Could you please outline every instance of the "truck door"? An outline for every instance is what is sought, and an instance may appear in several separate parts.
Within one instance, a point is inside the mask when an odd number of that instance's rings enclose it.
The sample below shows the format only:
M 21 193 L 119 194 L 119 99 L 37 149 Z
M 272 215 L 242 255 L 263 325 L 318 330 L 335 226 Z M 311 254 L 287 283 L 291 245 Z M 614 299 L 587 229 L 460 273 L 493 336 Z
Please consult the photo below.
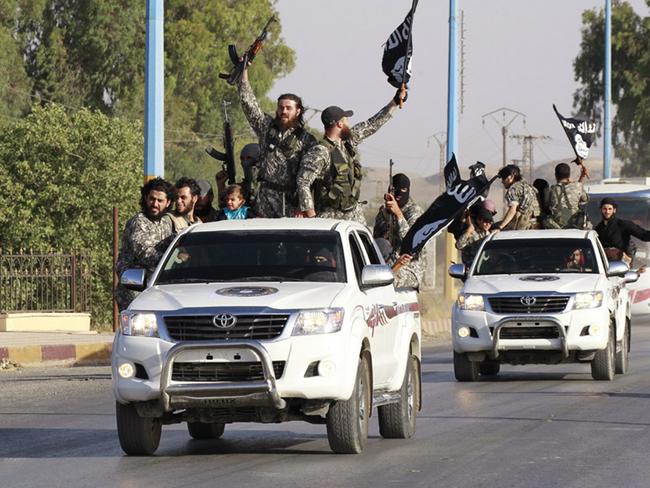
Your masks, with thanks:
M 373 376 L 375 388 L 380 388 L 389 381 L 396 368 L 396 364 L 393 353 L 393 347 L 399 336 L 399 317 L 395 316 L 396 298 L 393 284 L 385 286 L 377 287 L 361 290 L 366 299 L 364 310 L 368 325 L 371 329 L 370 334 L 371 349 L 373 354 Z M 353 257 L 358 254 L 361 259 L 362 266 L 370 264 L 382 264 L 378 254 L 367 233 L 360 231 L 354 231 L 350 241 Z

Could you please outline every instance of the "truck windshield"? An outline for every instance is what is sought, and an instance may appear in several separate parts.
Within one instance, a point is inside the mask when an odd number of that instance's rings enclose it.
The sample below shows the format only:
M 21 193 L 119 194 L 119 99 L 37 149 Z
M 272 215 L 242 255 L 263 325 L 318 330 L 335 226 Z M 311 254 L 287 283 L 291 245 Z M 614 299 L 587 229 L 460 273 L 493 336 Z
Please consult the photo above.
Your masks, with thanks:
M 346 274 L 339 233 L 332 231 L 216 231 L 214 232 L 196 232 L 187 234 L 178 241 L 166 260 L 156 281 L 156 285 L 179 283 L 204 282 L 289 281 L 344 282 Z
M 487 242 L 476 262 L 475 275 L 558 273 L 599 273 L 594 249 L 590 241 L 585 239 L 513 239 L 511 240 L 499 240 Z

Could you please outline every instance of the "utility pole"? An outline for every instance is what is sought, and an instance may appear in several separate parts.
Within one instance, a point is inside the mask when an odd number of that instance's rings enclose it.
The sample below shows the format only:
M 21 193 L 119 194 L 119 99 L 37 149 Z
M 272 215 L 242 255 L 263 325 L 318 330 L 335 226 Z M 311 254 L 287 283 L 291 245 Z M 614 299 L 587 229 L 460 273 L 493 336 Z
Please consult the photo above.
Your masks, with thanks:
M 460 15 L 460 59 L 460 114 L 462 115 L 464 113 L 465 103 L 464 105 L 465 93 L 465 36 L 465 27 L 464 10 L 461 10 Z
M 145 139 L 144 176 L 145 182 L 159 176 L 164 177 L 164 38 L 164 0 L 147 0 L 146 17 L 146 23 L 145 104 Z
M 438 143 L 440 152 L 439 157 L 439 189 L 441 194 L 445 191 L 444 172 L 444 168 L 446 164 L 445 156 L 446 148 L 446 134 L 444 131 L 440 131 L 428 137 L 427 144 L 429 147 L 431 139 L 433 139 Z
M 506 107 L 502 107 L 491 112 L 487 113 L 482 116 L 482 123 L 485 127 L 485 120 L 488 116 L 498 124 L 501 128 L 502 140 L 502 166 L 506 166 L 508 161 L 507 156 L 507 145 L 508 131 L 513 122 L 522 117 L 524 128 L 526 124 L 526 115 L 518 111 Z M 501 113 L 501 118 L 496 116 Z
M 526 167 L 528 171 L 528 178 L 531 183 L 533 180 L 533 170 L 534 160 L 533 153 L 535 141 L 540 140 L 542 141 L 552 139 L 548 136 L 542 135 L 512 135 L 511 138 L 516 140 L 522 144 L 523 151 L 522 160 L 521 159 L 522 166 Z
M 604 132 L 603 136 L 604 141 L 603 164 L 603 178 L 611 178 L 611 141 L 612 137 L 611 130 L 611 115 L 610 111 L 611 103 L 611 11 L 612 7 L 611 0 L 606 0 L 605 5 L 605 46 L 603 75 L 604 95 Z

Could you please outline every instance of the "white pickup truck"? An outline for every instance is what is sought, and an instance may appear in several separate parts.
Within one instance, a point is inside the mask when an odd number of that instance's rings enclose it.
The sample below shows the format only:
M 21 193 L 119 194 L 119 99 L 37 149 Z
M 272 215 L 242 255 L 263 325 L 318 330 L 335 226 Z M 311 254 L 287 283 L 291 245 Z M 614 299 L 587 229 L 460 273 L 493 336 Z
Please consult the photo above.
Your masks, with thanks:
M 189 433 L 195 439 L 213 439 L 222 436 L 225 424 L 236 422 L 274 423 L 295 420 L 326 424 L 330 447 L 337 453 L 360 453 L 365 446 L 372 407 L 377 406 L 380 431 L 384 438 L 409 438 L 415 431 L 417 411 L 421 408 L 420 356 L 421 330 L 416 291 L 394 289 L 392 271 L 384 263 L 368 229 L 356 223 L 321 219 L 255 219 L 244 221 L 229 221 L 192 226 L 175 240 L 146 284 L 143 270 L 127 270 L 121 277 L 122 285 L 143 291 L 121 315 L 121 323 L 113 344 L 112 373 L 120 447 L 130 455 L 152 455 L 158 447 L 163 424 L 187 422 Z
M 458 381 L 476 381 L 480 375 L 491 376 L 498 374 L 501 363 L 514 364 L 576 362 L 590 362 L 592 378 L 599 380 L 613 380 L 615 373 L 623 374 L 628 370 L 631 328 L 628 290 L 625 285 L 638 279 L 638 274 L 621 261 L 608 262 L 595 231 L 567 230 L 529 230 L 491 234 L 482 244 L 469 270 L 462 264 L 451 265 L 449 272 L 452 277 L 462 279 L 464 283 L 452 312 L 452 339 L 454 351 L 454 372 Z

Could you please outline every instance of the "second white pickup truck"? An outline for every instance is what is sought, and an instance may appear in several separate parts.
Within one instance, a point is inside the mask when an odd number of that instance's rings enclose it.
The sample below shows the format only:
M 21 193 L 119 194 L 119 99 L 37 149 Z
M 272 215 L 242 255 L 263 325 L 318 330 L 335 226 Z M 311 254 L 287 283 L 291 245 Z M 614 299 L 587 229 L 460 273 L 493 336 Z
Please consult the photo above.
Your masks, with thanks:
M 469 271 L 462 265 L 451 265 L 450 276 L 462 279 L 464 283 L 452 312 L 452 339 L 454 350 L 454 372 L 458 381 L 475 381 L 482 375 L 488 377 L 498 374 L 502 363 L 514 364 L 576 362 L 590 363 L 593 379 L 611 381 L 616 373 L 623 374 L 628 370 L 631 330 L 629 293 L 625 285 L 639 278 L 624 262 L 608 262 L 595 231 L 567 230 L 527 230 L 493 234 L 485 239 Z
M 191 436 L 200 439 L 220 438 L 226 424 L 237 422 L 274 423 L 295 420 L 326 424 L 330 447 L 337 453 L 361 453 L 367 441 L 368 424 L 373 406 L 377 406 L 382 437 L 407 438 L 414 434 L 420 402 L 421 329 L 416 291 L 394 289 L 391 269 L 385 265 L 370 233 L 358 223 L 319 219 L 258 219 L 204 224 L 192 227 L 175 239 L 146 285 L 143 270 L 126 270 L 121 284 L 143 291 L 121 315 L 121 325 L 113 345 L 112 371 L 119 439 L 125 453 L 135 455 L 150 455 L 158 448 L 162 424 L 186 422 Z

